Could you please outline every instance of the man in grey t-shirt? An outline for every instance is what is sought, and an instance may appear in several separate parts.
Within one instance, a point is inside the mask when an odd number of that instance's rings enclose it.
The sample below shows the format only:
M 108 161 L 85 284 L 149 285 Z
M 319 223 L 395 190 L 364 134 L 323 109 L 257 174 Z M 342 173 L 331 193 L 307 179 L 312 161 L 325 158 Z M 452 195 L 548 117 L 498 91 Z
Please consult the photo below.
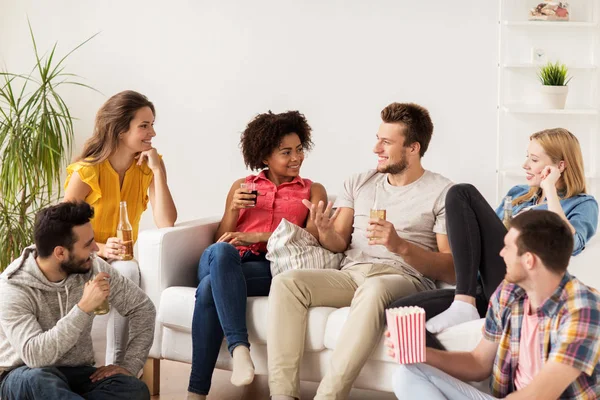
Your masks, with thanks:
M 385 322 L 384 309 L 394 300 L 403 296 L 434 288 L 434 279 L 452 282 L 455 278 L 454 266 L 446 234 L 444 205 L 446 193 L 452 183 L 441 175 L 425 170 L 420 162 L 427 148 L 434 128 L 427 109 L 411 103 L 392 103 L 382 110 L 381 115 L 383 121 L 379 128 L 374 152 L 378 157 L 378 169 L 353 176 L 345 182 L 344 189 L 336 202 L 336 211 L 331 215 L 332 204 L 305 205 L 311 209 L 310 217 L 318 228 L 320 245 L 334 252 L 345 252 L 341 270 L 297 270 L 279 274 L 272 282 L 269 300 L 270 307 L 268 341 L 269 386 L 273 400 L 299 398 L 299 368 L 304 348 L 308 308 L 317 306 L 342 307 L 351 306 L 349 315 L 338 339 L 325 376 L 320 385 L 315 399 L 338 399 L 347 397 L 353 383 L 370 354 L 381 338 Z M 386 219 L 370 219 L 370 211 L 373 207 L 386 210 Z

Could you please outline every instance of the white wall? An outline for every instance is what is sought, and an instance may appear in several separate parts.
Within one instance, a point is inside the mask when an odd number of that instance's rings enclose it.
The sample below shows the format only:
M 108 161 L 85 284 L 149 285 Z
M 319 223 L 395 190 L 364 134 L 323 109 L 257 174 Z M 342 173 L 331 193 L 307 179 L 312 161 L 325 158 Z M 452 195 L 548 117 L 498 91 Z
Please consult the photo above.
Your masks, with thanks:
M 382 107 L 393 101 L 413 101 L 429 108 L 435 124 L 434 138 L 423 162 L 428 169 L 444 173 L 453 180 L 473 182 L 491 202 L 495 195 L 495 154 L 497 87 L 497 5 L 487 1 L 469 0 L 455 2 L 403 0 L 294 1 L 288 0 L 222 1 L 60 0 L 48 1 L 0 0 L 0 66 L 16 72 L 28 71 L 33 62 L 26 18 L 28 14 L 36 34 L 39 48 L 47 49 L 58 40 L 60 55 L 96 32 L 102 33 L 69 58 L 68 71 L 85 77 L 85 82 L 100 90 L 103 95 L 73 87 L 62 91 L 75 116 L 81 119 L 76 122 L 77 152 L 92 130 L 94 113 L 108 96 L 125 89 L 135 89 L 147 95 L 157 105 L 156 146 L 165 158 L 171 188 L 179 210 L 180 221 L 222 212 L 225 195 L 233 180 L 246 174 L 238 147 L 239 134 L 255 113 L 298 109 L 306 115 L 314 130 L 315 149 L 306 160 L 301 175 L 323 183 L 330 192 L 338 192 L 346 175 L 373 167 L 377 161 L 371 151 Z M 142 226 L 152 226 L 150 213 L 146 213 Z

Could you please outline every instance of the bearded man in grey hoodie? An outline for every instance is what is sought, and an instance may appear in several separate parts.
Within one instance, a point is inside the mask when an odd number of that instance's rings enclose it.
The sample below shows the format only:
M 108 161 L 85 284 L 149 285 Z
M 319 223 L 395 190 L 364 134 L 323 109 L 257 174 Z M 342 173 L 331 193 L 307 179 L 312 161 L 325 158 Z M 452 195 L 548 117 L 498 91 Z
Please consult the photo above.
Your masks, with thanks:
M 107 263 L 94 255 L 98 249 L 90 222 L 94 210 L 86 203 L 62 203 L 43 209 L 37 214 L 34 231 L 35 245 L 25 249 L 21 256 L 10 265 L 0 277 L 0 396 L 1 400 L 26 399 L 121 399 L 134 400 L 150 398 L 148 388 L 136 376 L 143 366 L 152 343 L 154 331 L 155 307 L 147 296 L 135 284 L 123 277 Z M 95 368 L 91 335 L 94 312 L 106 299 L 122 315 L 129 319 L 129 339 L 122 364 Z

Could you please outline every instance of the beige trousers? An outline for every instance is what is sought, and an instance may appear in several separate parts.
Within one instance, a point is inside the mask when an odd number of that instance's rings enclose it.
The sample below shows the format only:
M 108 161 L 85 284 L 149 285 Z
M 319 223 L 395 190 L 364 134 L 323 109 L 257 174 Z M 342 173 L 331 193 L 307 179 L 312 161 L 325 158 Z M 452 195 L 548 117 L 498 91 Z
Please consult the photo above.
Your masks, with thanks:
M 359 264 L 342 271 L 336 270 L 298 270 L 285 272 L 275 277 L 272 282 L 269 298 L 269 323 L 267 343 L 268 351 L 269 383 L 271 395 L 285 395 L 299 398 L 299 368 L 304 349 L 308 309 L 312 307 L 325 306 L 338 308 L 351 306 L 349 315 L 340 334 L 327 371 L 319 387 L 315 399 L 346 399 L 354 381 L 380 339 L 385 325 L 384 309 L 395 299 L 427 289 L 418 280 L 392 267 L 382 264 Z

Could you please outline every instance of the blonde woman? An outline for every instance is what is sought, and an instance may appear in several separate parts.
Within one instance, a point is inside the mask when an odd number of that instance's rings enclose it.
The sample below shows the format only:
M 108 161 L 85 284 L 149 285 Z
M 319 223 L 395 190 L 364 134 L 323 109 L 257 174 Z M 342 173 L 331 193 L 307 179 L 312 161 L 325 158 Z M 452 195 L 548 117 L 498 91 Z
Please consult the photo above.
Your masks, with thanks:
M 99 249 L 98 255 L 110 262 L 122 275 L 139 285 L 139 268 L 136 261 L 120 261 L 126 248 L 116 236 L 120 201 L 126 201 L 129 219 L 133 229 L 133 242 L 137 240 L 140 219 L 148 204 L 151 204 L 155 223 L 159 228 L 174 226 L 177 213 L 166 179 L 166 168 L 151 140 L 157 135 L 154 129 L 155 111 L 154 105 L 143 95 L 134 91 L 123 91 L 109 98 L 97 112 L 93 136 L 85 143 L 83 151 L 77 161 L 67 167 L 64 201 L 84 201 L 94 207 L 95 214 L 91 222 Z M 128 320 L 111 309 L 108 327 L 106 364 L 121 364 L 127 345 Z
M 454 260 L 457 289 L 446 289 L 420 293 L 397 301 L 390 306 L 420 305 L 425 308 L 428 320 L 427 327 L 429 332 L 436 333 L 455 325 L 485 316 L 489 299 L 506 275 L 506 266 L 499 254 L 507 231 L 502 222 L 504 212 L 502 204 L 494 211 L 475 187 L 468 184 L 457 184 L 449 190 L 446 200 L 446 212 L 448 237 Z M 574 237 L 573 255 L 579 254 L 596 231 L 598 222 L 598 205 L 594 197 L 586 194 L 586 186 L 581 148 L 576 137 L 566 129 L 556 128 L 541 131 L 531 135 L 524 167 L 528 185 L 513 186 L 506 195 L 513 197 L 512 208 L 513 216 L 531 209 L 549 210 L 555 213 L 568 224 Z M 432 335 L 428 335 L 428 345 L 440 348 L 440 344 Z

